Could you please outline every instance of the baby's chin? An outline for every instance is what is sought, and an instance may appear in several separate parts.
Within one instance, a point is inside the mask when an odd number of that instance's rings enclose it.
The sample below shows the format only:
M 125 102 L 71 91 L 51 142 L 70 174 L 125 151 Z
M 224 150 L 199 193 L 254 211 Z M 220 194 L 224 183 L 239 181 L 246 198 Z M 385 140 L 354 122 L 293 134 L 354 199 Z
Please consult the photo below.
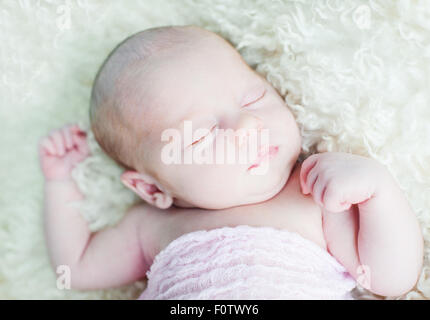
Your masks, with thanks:
M 260 185 L 258 189 L 250 191 L 246 199 L 242 205 L 263 202 L 268 200 L 272 198 L 278 194 L 284 187 L 290 175 L 291 171 L 287 171 L 282 174 L 277 175 L 272 181 L 265 186 Z
M 269 181 L 263 185 L 261 182 L 252 184 L 257 187 L 253 190 L 246 190 L 234 199 L 226 198 L 220 196 L 201 199 L 194 199 L 190 201 L 179 199 L 174 199 L 174 206 L 182 208 L 197 208 L 213 210 L 220 210 L 239 206 L 255 204 L 269 200 L 278 194 L 284 187 L 289 177 L 291 171 L 286 170 L 283 174 L 276 175 Z M 236 192 L 225 192 L 228 194 L 232 194 Z M 248 180 L 247 184 L 250 185 Z

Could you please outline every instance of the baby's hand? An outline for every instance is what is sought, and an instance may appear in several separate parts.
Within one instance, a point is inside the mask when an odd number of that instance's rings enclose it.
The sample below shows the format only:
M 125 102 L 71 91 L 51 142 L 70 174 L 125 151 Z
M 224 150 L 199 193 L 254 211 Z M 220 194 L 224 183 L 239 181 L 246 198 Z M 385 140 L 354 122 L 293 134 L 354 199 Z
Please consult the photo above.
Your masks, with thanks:
M 324 152 L 326 153 L 315 154 L 307 158 L 302 165 L 300 175 L 300 182 L 302 191 L 305 195 L 310 193 L 318 204 L 327 210 L 333 212 L 341 212 L 349 209 L 352 204 L 358 204 L 364 202 L 369 199 L 374 195 L 376 188 L 381 182 L 382 177 L 381 174 L 385 169 L 383 166 L 373 159 L 347 153 L 333 152 Z
M 71 172 L 75 166 L 89 155 L 89 149 L 86 138 L 86 133 L 76 125 L 69 125 L 51 132 L 48 136 L 41 139 L 39 145 L 39 156 L 41 168 L 44 175 L 47 180 L 58 180 L 69 179 L 71 176 Z

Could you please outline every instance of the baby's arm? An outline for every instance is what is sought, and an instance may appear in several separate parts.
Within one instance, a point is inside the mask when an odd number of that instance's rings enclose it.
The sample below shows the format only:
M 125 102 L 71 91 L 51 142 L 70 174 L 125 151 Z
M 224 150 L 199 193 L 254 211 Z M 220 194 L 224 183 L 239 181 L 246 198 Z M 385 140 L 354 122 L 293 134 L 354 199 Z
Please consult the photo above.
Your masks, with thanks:
M 148 267 L 143 256 L 137 231 L 140 224 L 139 212 L 133 211 L 127 214 L 117 226 L 92 234 L 88 228 L 86 222 L 77 209 L 70 206 L 71 201 L 80 201 L 83 197 L 71 177 L 71 172 L 74 166 L 88 156 L 89 152 L 85 134 L 78 126 L 74 125 L 53 131 L 48 137 L 41 140 L 39 147 L 39 154 L 41 166 L 45 179 L 44 191 L 45 195 L 44 222 L 46 240 L 51 263 L 55 270 L 60 265 L 70 266 L 71 276 L 71 287 L 77 289 L 90 289 L 114 287 L 129 283 L 143 277 Z
M 423 240 L 419 224 L 404 195 L 387 169 L 377 162 L 369 158 L 343 153 L 328 152 L 311 156 L 303 163 L 301 171 L 301 181 L 302 191 L 306 194 L 311 193 L 315 201 L 323 207 L 324 230 L 330 252 L 335 256 L 360 283 L 374 293 L 386 296 L 400 296 L 413 288 L 421 271 L 423 256 Z

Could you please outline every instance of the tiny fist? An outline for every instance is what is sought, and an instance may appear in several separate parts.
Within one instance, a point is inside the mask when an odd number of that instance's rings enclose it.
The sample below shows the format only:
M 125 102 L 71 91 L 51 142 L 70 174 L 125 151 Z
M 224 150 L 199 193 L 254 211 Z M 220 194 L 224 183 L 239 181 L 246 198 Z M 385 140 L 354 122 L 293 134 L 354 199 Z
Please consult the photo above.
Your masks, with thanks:
M 308 181 L 308 175 L 310 171 L 314 168 L 318 161 L 318 154 L 314 154 L 305 159 L 301 166 L 300 173 L 300 184 L 302 193 L 305 195 L 309 194 L 311 191 L 307 185 Z
M 309 194 L 310 192 L 307 187 L 305 183 L 302 182 L 302 180 L 300 180 L 301 192 L 305 195 Z
M 324 204 L 323 205 L 323 206 L 327 211 L 336 213 L 339 212 L 343 212 L 350 209 L 352 205 L 351 203 L 343 202 L 328 202 Z
M 77 124 L 70 126 L 70 130 L 71 132 L 84 137 L 85 135 L 86 137 L 86 132 L 80 128 Z
M 90 154 L 86 138 L 86 133 L 75 124 L 64 126 L 63 128 L 54 130 L 46 137 L 41 140 L 39 150 L 40 161 L 42 170 L 46 179 L 61 179 L 70 178 L 71 172 L 76 165 L 83 160 Z

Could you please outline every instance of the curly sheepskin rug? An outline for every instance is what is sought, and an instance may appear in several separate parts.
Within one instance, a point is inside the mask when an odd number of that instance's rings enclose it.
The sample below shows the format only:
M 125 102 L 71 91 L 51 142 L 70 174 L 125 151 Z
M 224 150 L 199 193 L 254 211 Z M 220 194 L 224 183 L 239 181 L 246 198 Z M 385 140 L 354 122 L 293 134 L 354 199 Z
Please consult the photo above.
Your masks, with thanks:
M 0 299 L 135 299 L 144 288 L 144 282 L 111 290 L 83 292 L 57 289 L 55 272 L 49 265 L 43 230 L 43 179 L 38 165 L 37 146 L 39 139 L 53 129 L 75 121 L 88 128 L 88 106 L 92 81 L 102 61 L 117 43 L 131 34 L 150 27 L 175 24 L 194 24 L 218 33 L 234 45 L 249 64 L 268 79 L 281 93 L 297 119 L 303 138 L 303 158 L 315 152 L 330 151 L 350 152 L 374 158 L 387 166 L 405 192 L 421 224 L 426 243 L 424 268 L 417 286 L 401 299 L 430 299 L 430 264 L 429 260 L 430 218 L 430 1 L 342 0 L 272 0 L 235 1 L 227 0 L 116 1 L 104 0 L 3 0 L 0 4 L 0 70 L 0 116 L 1 122 L 0 151 Z M 119 182 L 120 168 L 107 158 L 90 135 L 91 156 L 73 171 L 74 177 L 87 199 L 81 204 L 83 214 L 93 231 L 117 223 L 128 206 L 139 200 Z M 356 294 L 363 299 L 378 299 L 359 287 Z

